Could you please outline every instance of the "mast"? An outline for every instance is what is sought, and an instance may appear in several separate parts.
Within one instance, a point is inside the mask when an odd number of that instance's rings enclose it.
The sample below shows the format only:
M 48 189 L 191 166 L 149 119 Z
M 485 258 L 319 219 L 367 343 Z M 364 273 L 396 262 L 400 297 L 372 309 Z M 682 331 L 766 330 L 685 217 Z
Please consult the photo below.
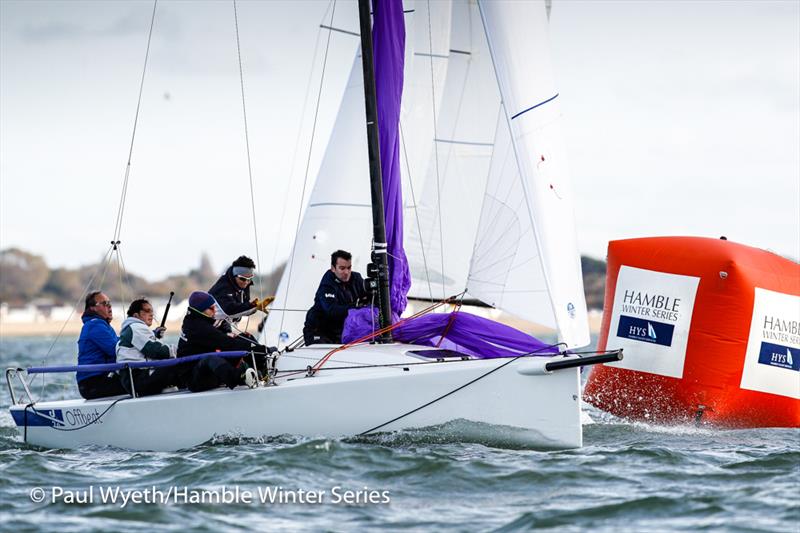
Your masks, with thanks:
M 359 0 L 359 14 L 365 101 L 370 175 L 371 197 L 373 225 L 373 248 L 371 256 L 372 264 L 368 270 L 369 277 L 377 276 L 378 291 L 379 325 L 381 329 L 391 325 L 391 319 L 387 244 L 384 213 L 382 180 L 377 113 L 377 105 L 371 27 L 370 0 Z M 387 332 L 379 337 L 379 342 L 392 342 L 391 334 Z M 377 8 L 378 0 L 373 0 Z

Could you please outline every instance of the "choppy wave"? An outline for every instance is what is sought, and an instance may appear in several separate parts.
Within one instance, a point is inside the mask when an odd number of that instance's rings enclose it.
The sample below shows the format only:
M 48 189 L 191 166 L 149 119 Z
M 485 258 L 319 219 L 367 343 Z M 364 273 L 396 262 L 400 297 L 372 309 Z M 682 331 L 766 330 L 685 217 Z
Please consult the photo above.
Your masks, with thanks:
M 225 531 L 263 529 L 353 530 L 387 528 L 482 530 L 624 531 L 703 530 L 797 531 L 800 520 L 800 431 L 795 429 L 717 430 L 705 427 L 664 427 L 624 422 L 592 409 L 593 423 L 584 426 L 585 447 L 575 450 L 539 450 L 522 445 L 519 430 L 460 421 L 430 428 L 339 439 L 317 439 L 287 435 L 255 439 L 223 434 L 207 444 L 180 452 L 137 452 L 92 446 L 76 450 L 42 450 L 22 443 L 7 412 L 9 399 L 4 392 L 0 404 L 0 522 L 6 531 L 56 530 L 63 532 L 95 530 L 156 531 Z M 268 489 L 297 495 L 298 491 L 322 493 L 322 503 L 267 502 L 128 504 L 95 501 L 89 504 L 31 502 L 31 491 L 38 487 L 51 492 L 53 487 L 78 492 L 113 487 L 131 491 L 185 489 L 217 494 L 234 488 L 254 494 Z M 41 361 L 28 351 L 38 348 L 35 342 L 3 341 L 0 359 L 5 365 Z M 335 495 L 348 491 L 359 497 L 386 492 L 391 503 L 335 503 Z M 44 386 L 47 395 L 69 394 L 71 383 L 54 380 Z

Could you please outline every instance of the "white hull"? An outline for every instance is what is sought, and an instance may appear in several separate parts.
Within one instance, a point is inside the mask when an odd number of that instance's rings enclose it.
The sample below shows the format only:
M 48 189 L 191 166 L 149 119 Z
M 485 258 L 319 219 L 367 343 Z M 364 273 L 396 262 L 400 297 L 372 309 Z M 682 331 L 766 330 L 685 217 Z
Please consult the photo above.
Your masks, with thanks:
M 337 437 L 433 426 L 456 420 L 462 420 L 523 429 L 514 436 L 532 446 L 567 448 L 582 446 L 579 369 L 560 370 L 549 374 L 529 375 L 531 365 L 540 365 L 541 358 L 499 359 L 424 363 L 427 359 L 407 353 L 422 347 L 396 344 L 354 347 L 336 354 L 313 378 L 301 373 L 286 376 L 286 370 L 302 369 L 320 359 L 332 346 L 303 348 L 280 358 L 277 384 L 258 388 L 219 389 L 202 393 L 177 392 L 136 399 L 125 398 L 106 410 L 116 399 L 36 402 L 36 413 L 28 408 L 28 426 L 24 430 L 24 405 L 13 405 L 10 411 L 29 444 L 52 448 L 71 448 L 87 445 L 107 445 L 126 449 L 168 451 L 188 448 L 225 436 L 255 438 L 288 434 L 313 437 Z M 348 368 L 363 365 L 398 364 L 390 367 Z M 89 423 L 100 414 L 98 422 Z

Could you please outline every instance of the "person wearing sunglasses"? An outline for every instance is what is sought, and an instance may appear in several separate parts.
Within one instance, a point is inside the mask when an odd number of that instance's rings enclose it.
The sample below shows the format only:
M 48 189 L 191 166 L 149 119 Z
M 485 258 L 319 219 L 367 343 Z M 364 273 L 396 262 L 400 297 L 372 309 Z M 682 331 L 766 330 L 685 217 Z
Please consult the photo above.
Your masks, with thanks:
M 121 363 L 130 362 L 141 362 L 167 359 L 176 357 L 176 347 L 159 340 L 166 328 L 158 327 L 151 329 L 154 322 L 154 308 L 146 298 L 142 297 L 132 301 L 127 311 L 127 318 L 122 322 L 117 349 L 117 361 Z M 180 369 L 175 366 L 165 366 L 167 367 L 124 369 L 118 372 L 121 381 L 127 392 L 139 396 L 155 395 L 178 383 Z
M 78 342 L 78 365 L 99 364 L 116 363 L 116 346 L 119 339 L 114 329 L 110 324 L 113 318 L 112 304 L 108 296 L 100 291 L 91 291 L 87 296 L 85 302 L 85 310 L 82 316 L 83 325 Z M 117 374 L 113 372 L 84 371 L 75 373 L 80 395 L 86 399 L 90 399 L 127 394 Z
M 216 301 L 220 309 L 226 316 L 226 320 L 219 326 L 227 333 L 232 332 L 231 323 L 235 325 L 244 317 L 254 314 L 258 310 L 267 313 L 267 306 L 273 301 L 275 297 L 268 297 L 261 300 L 257 299 L 251 300 L 250 290 L 255 274 L 255 262 L 247 256 L 239 256 L 226 271 L 215 283 L 208 292 Z

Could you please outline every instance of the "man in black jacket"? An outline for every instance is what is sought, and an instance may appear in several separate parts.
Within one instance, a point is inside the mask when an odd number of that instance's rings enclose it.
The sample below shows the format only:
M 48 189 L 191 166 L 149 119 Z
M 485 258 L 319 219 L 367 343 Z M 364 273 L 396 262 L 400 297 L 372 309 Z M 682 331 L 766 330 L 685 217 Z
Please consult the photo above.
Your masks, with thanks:
M 257 311 L 268 312 L 267 307 L 275 298 L 269 297 L 261 301 L 257 298 L 250 301 L 250 290 L 255 273 L 255 264 L 252 259 L 246 256 L 239 256 L 226 271 L 215 283 L 208 292 L 216 301 L 220 308 L 227 316 L 229 321 L 236 325 L 242 317 L 251 315 Z M 226 321 L 221 324 L 222 329 L 226 332 L 232 331 L 230 323 Z
M 184 318 L 177 353 L 178 357 L 221 351 L 253 351 L 265 359 L 266 348 L 240 336 L 234 336 L 221 330 L 215 326 L 216 301 L 210 294 L 202 291 L 194 291 L 189 298 L 189 308 Z M 241 384 L 245 384 L 253 389 L 257 384 L 257 375 L 254 369 L 248 367 L 243 359 L 227 359 L 216 356 L 209 356 L 193 364 L 185 375 L 188 382 L 188 387 L 193 393 L 216 388 L 223 384 L 232 389 Z
M 336 250 L 331 256 L 331 268 L 323 276 L 316 293 L 313 306 L 307 313 L 303 333 L 306 345 L 321 343 L 340 344 L 344 322 L 350 309 L 358 307 L 367 303 L 368 297 L 361 274 L 352 271 L 352 255 L 344 250 Z

